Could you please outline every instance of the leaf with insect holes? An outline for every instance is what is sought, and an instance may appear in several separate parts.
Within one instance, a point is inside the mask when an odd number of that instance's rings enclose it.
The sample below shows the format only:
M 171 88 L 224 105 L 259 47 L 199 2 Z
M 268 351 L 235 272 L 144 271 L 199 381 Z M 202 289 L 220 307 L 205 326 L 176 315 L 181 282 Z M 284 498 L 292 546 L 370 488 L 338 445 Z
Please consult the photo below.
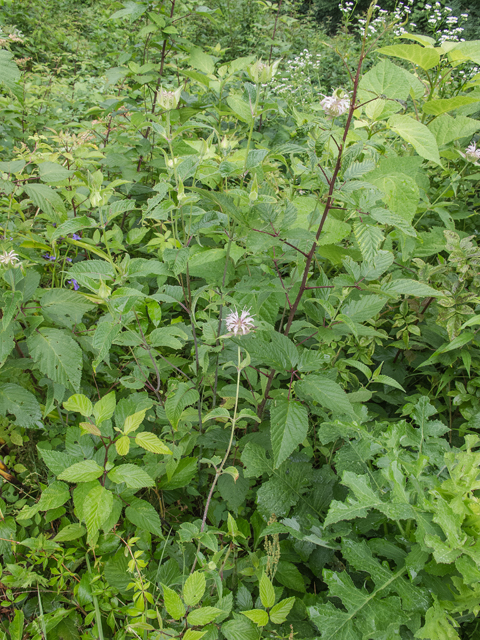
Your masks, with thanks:
M 150 452 L 167 455 L 172 455 L 172 451 L 153 433 L 144 431 L 136 435 L 135 440 L 136 444 Z

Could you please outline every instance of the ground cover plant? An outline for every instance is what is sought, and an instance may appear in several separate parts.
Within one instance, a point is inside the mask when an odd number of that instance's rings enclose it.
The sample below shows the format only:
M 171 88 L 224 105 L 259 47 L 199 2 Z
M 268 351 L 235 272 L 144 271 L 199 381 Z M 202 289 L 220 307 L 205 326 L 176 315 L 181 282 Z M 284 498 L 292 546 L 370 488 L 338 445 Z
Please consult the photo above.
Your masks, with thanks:
M 306 53 L 302 36 L 313 28 L 289 6 L 264 4 L 249 33 L 269 32 L 256 50 L 243 43 L 205 42 L 205 23 L 223 38 L 231 4 L 209 7 L 196 2 L 63 3 L 56 6 L 4 2 L 0 57 L 0 308 L 0 639 L 258 640 L 264 638 L 341 640 L 470 639 L 479 638 L 480 560 L 480 403 L 478 193 L 479 176 L 480 42 L 418 34 L 372 5 L 364 15 L 344 7 L 342 33 Z M 281 90 L 292 81 L 297 92 Z

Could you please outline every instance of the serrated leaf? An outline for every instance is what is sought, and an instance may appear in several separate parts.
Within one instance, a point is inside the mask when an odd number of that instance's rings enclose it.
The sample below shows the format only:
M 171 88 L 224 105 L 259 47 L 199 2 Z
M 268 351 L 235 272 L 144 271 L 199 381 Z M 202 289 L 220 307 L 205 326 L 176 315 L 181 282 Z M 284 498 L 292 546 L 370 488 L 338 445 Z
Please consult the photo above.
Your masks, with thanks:
M 20 71 L 13 58 L 13 54 L 9 51 L 3 48 L 0 52 L 0 83 L 2 83 L 20 99 L 22 98 L 22 92 L 18 84 L 21 77 Z
M 163 584 L 162 585 L 163 592 L 164 598 L 164 604 L 166 609 L 168 613 L 173 619 L 178 620 L 184 616 L 186 612 L 186 610 L 181 598 L 174 590 Z
M 274 458 L 275 467 L 278 468 L 296 448 L 301 443 L 305 440 L 308 432 L 308 413 L 305 407 L 299 402 L 295 400 L 280 397 L 273 401 L 270 411 L 270 434 Z
M 96 402 L 93 408 L 93 414 L 97 425 L 99 425 L 106 420 L 108 420 L 113 416 L 116 406 L 116 400 L 115 393 L 116 392 L 112 391 Z
M 62 482 L 56 481 L 51 484 L 43 491 L 40 499 L 36 506 L 38 510 L 44 511 L 57 508 L 66 503 L 71 498 L 68 486 Z
M 262 627 L 268 624 L 269 618 L 268 614 L 266 611 L 259 609 L 253 609 L 255 610 L 243 611 L 241 613 L 248 618 L 258 626 Z
M 377 52 L 386 55 L 400 58 L 411 62 L 425 70 L 429 70 L 440 62 L 440 54 L 437 48 L 429 47 L 424 47 L 417 44 L 400 44 L 387 46 L 377 49 Z
M 188 624 L 194 626 L 202 626 L 208 624 L 214 620 L 221 613 L 223 613 L 222 610 L 214 607 L 206 606 L 208 607 L 202 607 L 194 610 L 189 613 L 187 619 Z
M 349 401 L 345 392 L 339 385 L 329 378 L 321 375 L 315 374 L 307 377 L 296 383 L 296 389 L 302 396 L 311 397 L 322 406 L 330 410 L 335 414 L 347 414 L 351 416 L 356 416 L 353 408 Z
M 42 295 L 40 300 L 43 313 L 51 320 L 55 323 L 70 329 L 82 321 L 83 315 L 94 307 L 92 303 L 79 293 L 66 289 L 49 289 Z
M 55 451 L 41 448 L 37 446 L 37 450 L 40 457 L 51 471 L 57 476 L 58 476 L 65 470 L 70 467 L 78 461 L 78 457 L 73 456 L 64 452 Z
M 196 571 L 187 578 L 183 587 L 183 597 L 184 601 L 187 606 L 195 606 L 201 599 L 205 593 L 206 585 L 205 574 L 199 571 Z
M 121 325 L 113 322 L 102 322 L 98 324 L 93 337 L 92 344 L 94 349 L 98 350 L 98 353 L 93 363 L 94 370 L 104 360 L 108 357 L 109 352 L 113 342 L 121 331 Z
M 179 383 L 173 395 L 168 398 L 165 404 L 165 412 L 168 419 L 175 430 L 177 429 L 183 410 L 188 406 L 196 402 L 197 402 L 199 396 L 198 391 L 191 386 L 185 383 Z
M 392 281 L 383 287 L 383 290 L 389 293 L 393 293 L 402 294 L 419 297 L 442 297 L 443 293 L 425 284 L 409 279 L 399 279 Z
M 144 431 L 136 435 L 135 440 L 136 444 L 137 444 L 148 451 L 159 454 L 172 455 L 172 451 L 153 433 Z
M 78 523 L 74 523 L 66 526 L 62 528 L 53 540 L 56 542 L 65 542 L 75 540 L 81 537 L 86 533 L 86 529 L 82 525 Z
M 98 478 L 104 473 L 104 468 L 100 466 L 93 460 L 84 460 L 84 461 L 76 463 L 66 469 L 58 475 L 58 479 L 76 483 L 89 482 Z
M 128 454 L 130 447 L 130 438 L 127 436 L 123 436 L 116 440 L 115 445 L 117 452 L 119 455 L 124 456 Z
M 264 572 L 261 577 L 259 586 L 260 598 L 262 605 L 266 608 L 270 608 L 274 606 L 275 600 L 275 591 L 271 582 L 267 575 Z
M 184 636 L 183 635 L 183 640 L 200 640 L 206 633 L 207 635 L 207 631 L 200 631 L 191 629 L 187 629 Z
M 369 224 L 360 222 L 356 222 L 353 226 L 354 234 L 365 261 L 369 262 L 373 262 L 382 242 L 384 241 L 384 236 L 381 229 L 379 227 Z
M 108 474 L 108 478 L 113 482 L 117 484 L 124 483 L 130 488 L 137 489 L 156 485 L 155 484 L 154 480 L 144 471 L 136 465 L 132 464 L 125 464 L 114 467 Z
M 429 130 L 427 126 L 409 116 L 403 115 L 393 115 L 388 121 L 388 126 L 401 137 L 413 146 L 419 155 L 441 166 L 441 163 L 437 143 L 433 133 Z
M 23 187 L 25 192 L 33 203 L 35 207 L 39 208 L 52 222 L 59 224 L 63 222 L 66 215 L 65 205 L 61 197 L 58 192 L 46 185 L 38 183 L 31 183 Z
M 53 381 L 61 384 L 68 388 L 78 389 L 80 385 L 82 372 L 82 351 L 78 344 L 65 332 L 57 329 L 42 328 L 34 331 L 26 341 L 31 355 L 42 373 Z
M 270 614 L 270 619 L 272 623 L 277 624 L 283 624 L 291 610 L 295 602 L 295 597 L 291 597 L 281 601 L 271 609 Z
M 222 625 L 221 630 L 227 640 L 258 640 L 260 636 L 259 629 L 247 618 L 242 615 L 240 615 L 229 620 Z
M 146 412 L 146 408 L 132 415 L 128 416 L 125 420 L 123 430 L 125 435 L 126 435 L 136 430 L 144 420 Z
M 74 411 L 79 413 L 85 417 L 91 416 L 93 412 L 93 406 L 91 402 L 85 395 L 81 394 L 74 394 L 63 403 L 64 408 L 68 411 Z
M 88 536 L 88 540 L 92 539 L 109 516 L 113 506 L 113 494 L 102 486 L 98 485 L 89 491 L 85 499 L 83 507 L 83 514 L 87 529 Z
M 16 424 L 22 427 L 33 427 L 37 421 L 41 420 L 42 414 L 40 406 L 36 398 L 31 392 L 16 384 L 12 383 L 4 383 L 0 385 L 0 415 L 5 417 L 9 413 L 14 415 Z
M 154 507 L 149 503 L 144 500 L 134 498 L 130 500 L 130 505 L 126 508 L 125 513 L 128 520 L 141 529 L 149 532 L 158 536 L 163 537 L 160 518 Z

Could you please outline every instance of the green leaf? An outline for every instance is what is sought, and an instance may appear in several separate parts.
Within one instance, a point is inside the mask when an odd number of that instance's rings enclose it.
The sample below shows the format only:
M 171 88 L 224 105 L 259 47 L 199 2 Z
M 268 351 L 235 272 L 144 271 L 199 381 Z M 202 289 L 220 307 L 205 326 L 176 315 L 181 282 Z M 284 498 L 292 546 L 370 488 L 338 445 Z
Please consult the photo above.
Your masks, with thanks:
M 425 615 L 425 622 L 421 629 L 416 632 L 414 637 L 427 640 L 460 640 L 460 637 L 455 629 L 459 627 L 458 622 L 446 611 L 445 607 L 440 604 L 434 595 L 434 605 L 428 609 Z
M 125 513 L 126 516 L 130 522 L 141 529 L 158 536 L 163 537 L 160 518 L 154 507 L 149 503 L 144 500 L 134 498 L 130 500 L 130 505 L 126 508 Z
M 0 52 L 0 83 L 3 83 L 15 96 L 21 100 L 23 99 L 23 92 L 18 83 L 21 77 L 20 71 L 13 59 L 13 55 L 9 50 L 2 49 Z
M 383 287 L 384 292 L 402 294 L 418 297 L 442 297 L 442 291 L 438 291 L 427 285 L 410 279 L 400 279 L 392 281 Z
M 98 324 L 93 336 L 92 345 L 98 352 L 93 364 L 95 370 L 102 361 L 108 358 L 110 349 L 113 342 L 121 331 L 121 325 L 113 322 L 102 322 Z
M 213 74 L 215 67 L 215 62 L 213 57 L 198 48 L 194 48 L 191 52 L 188 60 L 191 66 L 207 74 Z
M 74 523 L 66 526 L 62 528 L 53 540 L 56 542 L 65 542 L 75 540 L 81 537 L 86 533 L 86 529 L 82 525 L 78 523 Z
M 340 521 L 366 517 L 371 509 L 375 509 L 394 520 L 413 518 L 413 509 L 407 502 L 383 501 L 376 491 L 373 490 L 366 475 L 361 476 L 349 471 L 344 471 L 342 478 L 342 484 L 350 488 L 355 497 L 348 496 L 344 502 L 340 502 L 336 500 L 332 500 L 324 525 L 328 526 Z
M 55 162 L 46 161 L 38 164 L 38 168 L 41 181 L 47 183 L 53 183 L 65 181 L 74 174 L 74 172 Z M 74 232 L 72 231 L 65 231 L 56 235 L 60 229 L 56 229 L 54 233 L 55 238 Z M 91 219 L 86 216 L 81 216 L 81 218 L 87 218 L 89 225 Z M 73 231 L 76 231 L 83 227 L 79 227 Z
M 25 192 L 33 203 L 35 207 L 37 207 L 46 215 L 48 219 L 57 224 L 59 224 L 63 222 L 66 215 L 66 211 L 64 203 L 58 192 L 48 186 L 43 184 L 36 183 L 23 186 Z
M 353 322 L 358 323 L 364 322 L 371 319 L 381 311 L 387 302 L 386 298 L 375 295 L 363 295 L 358 299 L 347 302 L 341 311 L 344 315 L 348 316 Z
M 344 390 L 339 385 L 329 378 L 323 375 L 315 374 L 303 379 L 296 383 L 296 392 L 305 397 L 310 397 L 324 407 L 331 410 L 335 414 L 346 414 L 355 417 L 355 413 Z
M 406 100 L 409 94 L 410 89 L 410 85 L 403 71 L 404 70 L 386 59 L 383 59 L 365 74 L 362 78 L 359 84 L 359 90 L 369 93 L 366 99 L 371 99 L 375 96 L 380 96 L 384 95 L 389 98 L 394 99 Z
M 116 401 L 115 392 L 113 391 L 107 394 L 96 403 L 93 408 L 93 413 L 97 427 L 103 422 L 110 419 L 113 415 L 116 407 Z
M 104 468 L 100 466 L 93 460 L 84 460 L 84 461 L 76 463 L 66 469 L 58 475 L 58 479 L 70 482 L 89 482 L 98 478 L 104 473 Z
M 205 573 L 198 571 L 196 571 L 189 575 L 183 586 L 183 600 L 187 606 L 195 606 L 201 599 L 205 592 L 206 586 Z
M 257 625 L 257 626 L 262 627 L 268 624 L 269 621 L 269 617 L 267 612 L 261 609 L 253 609 L 255 610 L 244 611 L 240 612 L 244 615 Z
M 30 354 L 37 364 L 41 372 L 55 382 L 62 384 L 66 387 L 78 390 L 80 385 L 82 372 L 82 352 L 78 344 L 67 334 L 63 330 L 43 328 L 33 332 L 27 341 Z
M 270 580 L 264 572 L 261 577 L 259 586 L 260 598 L 262 605 L 266 608 L 271 608 L 275 603 L 275 592 L 272 584 Z
M 250 125 L 251 125 L 253 121 L 252 110 L 251 106 L 241 98 L 237 96 L 232 95 L 227 98 L 227 102 L 232 110 L 240 120 Z
M 37 450 L 40 457 L 51 471 L 57 476 L 58 476 L 65 470 L 70 467 L 78 461 L 78 457 L 62 452 L 51 450 L 41 448 L 37 446 Z
M 136 444 L 149 451 L 154 453 L 168 455 L 172 455 L 172 451 L 153 433 L 144 431 L 136 435 L 135 440 Z
M 270 424 L 271 422 L 270 434 L 274 456 L 274 462 L 276 469 L 280 466 L 296 448 L 301 443 L 305 440 L 308 432 L 308 413 L 306 409 L 300 402 L 282 397 L 279 397 L 273 401 L 270 411 Z
M 368 262 L 372 262 L 377 254 L 381 244 L 384 240 L 384 235 L 381 229 L 375 225 L 362 222 L 355 222 L 353 226 L 354 235 L 360 249 L 364 260 Z
M 33 427 L 42 417 L 42 412 L 39 404 L 36 398 L 31 392 L 16 384 L 12 383 L 4 383 L 0 385 L 0 415 L 5 417 L 9 413 L 14 415 L 16 424 L 22 427 Z
M 71 498 L 68 486 L 62 482 L 55 481 L 43 491 L 40 499 L 36 506 L 39 510 L 44 511 L 57 508 L 66 503 Z
M 184 616 L 186 612 L 185 607 L 180 597 L 174 590 L 163 584 L 162 585 L 163 592 L 164 598 L 164 604 L 166 609 L 168 613 L 173 619 L 178 620 Z
M 302 593 L 306 593 L 305 583 L 301 573 L 293 563 L 282 560 L 281 559 L 277 566 L 277 570 L 274 578 L 281 584 L 288 588 Z
M 187 629 L 183 637 L 183 640 L 200 640 L 204 635 L 208 633 L 208 631 L 200 631 L 191 629 Z
M 156 485 L 154 481 L 146 472 L 136 465 L 132 464 L 124 464 L 114 467 L 108 474 L 108 478 L 113 482 L 117 484 L 124 483 L 130 488 L 137 489 Z
M 181 488 L 188 485 L 197 472 L 197 457 L 187 457 L 181 459 L 170 477 L 164 478 L 162 479 L 161 484 L 162 489 L 171 490 Z
M 85 499 L 83 509 L 83 513 L 88 535 L 88 541 L 92 539 L 109 516 L 113 506 L 113 494 L 102 486 L 98 485 L 89 491 Z
M 456 109 L 460 107 L 480 101 L 480 98 L 469 96 L 455 96 L 455 97 L 444 99 L 438 99 L 425 102 L 422 107 L 423 112 L 427 114 L 437 116 Z
M 372 379 L 372 382 L 385 384 L 386 385 L 396 388 L 404 392 L 405 392 L 405 389 L 394 379 L 386 375 L 381 374 L 376 376 L 376 377 Z
M 437 142 L 433 134 L 428 127 L 415 119 L 405 115 L 393 115 L 388 121 L 388 126 L 401 137 L 406 141 L 412 145 L 420 156 L 437 164 L 441 165 Z
M 125 420 L 124 424 L 123 429 L 124 434 L 127 435 L 132 432 L 136 431 L 145 418 L 146 409 L 141 410 L 132 415 L 128 416 Z
M 130 438 L 127 436 L 123 436 L 116 440 L 115 445 L 117 453 L 121 456 L 124 456 L 128 454 L 130 447 Z
M 66 289 L 49 289 L 41 296 L 41 302 L 42 312 L 51 320 L 55 323 L 67 328 L 72 329 L 75 325 L 80 323 L 85 313 L 92 309 L 95 306 L 83 296 L 77 292 Z
M 435 137 L 439 147 L 446 145 L 455 140 L 462 138 L 469 138 L 480 129 L 480 121 L 464 116 L 458 116 L 454 118 L 448 114 L 444 114 L 430 122 L 428 127 Z
M 244 616 L 236 614 L 238 615 L 222 625 L 221 630 L 227 640 L 259 640 L 259 629 L 248 619 Z
M 270 614 L 270 619 L 272 623 L 277 624 L 283 624 L 291 610 L 295 602 L 295 597 L 291 597 L 281 601 L 271 609 Z
M 223 610 L 213 607 L 208 606 L 207 607 L 203 607 L 194 610 L 189 613 L 187 619 L 188 624 L 194 626 L 202 626 L 208 624 L 214 620 Z
M 423 47 L 417 44 L 402 44 L 387 46 L 377 49 L 378 53 L 403 59 L 411 62 L 425 70 L 428 70 L 437 65 L 440 61 L 440 54 L 437 49 L 430 47 Z
M 81 394 L 73 394 L 67 401 L 63 403 L 64 408 L 68 411 L 73 411 L 77 412 L 86 417 L 90 417 L 93 412 L 93 406 L 91 402 L 85 395 Z
M 181 416 L 185 408 L 198 400 L 199 396 L 198 391 L 188 384 L 180 382 L 178 386 L 173 394 L 167 400 L 165 404 L 165 412 L 168 419 L 175 430 L 177 429 Z

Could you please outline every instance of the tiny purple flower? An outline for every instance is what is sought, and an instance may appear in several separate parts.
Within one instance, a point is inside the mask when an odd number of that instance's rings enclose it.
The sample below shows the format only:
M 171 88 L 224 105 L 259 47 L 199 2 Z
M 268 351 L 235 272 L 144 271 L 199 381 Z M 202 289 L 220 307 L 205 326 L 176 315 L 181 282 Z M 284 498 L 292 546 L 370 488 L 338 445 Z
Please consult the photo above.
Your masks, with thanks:
M 81 236 L 75 233 L 72 234 L 72 239 L 78 241 L 82 239 Z
M 72 280 L 67 281 L 67 283 L 72 285 L 74 290 L 77 291 L 80 287 L 78 283 L 75 279 L 70 279 Z
M 68 257 L 66 259 L 67 262 L 72 262 L 72 258 Z
M 48 253 L 42 256 L 45 260 L 54 261 L 56 260 L 56 257 Z

